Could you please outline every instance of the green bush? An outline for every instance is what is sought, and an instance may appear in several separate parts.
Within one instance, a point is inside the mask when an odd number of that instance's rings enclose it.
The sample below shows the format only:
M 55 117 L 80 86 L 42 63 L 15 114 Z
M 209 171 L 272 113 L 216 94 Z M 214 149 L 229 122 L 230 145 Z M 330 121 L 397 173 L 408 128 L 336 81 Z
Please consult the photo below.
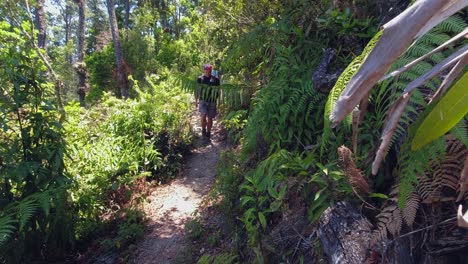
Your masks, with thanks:
M 234 144 L 239 142 L 241 135 L 241 133 L 243 129 L 247 122 L 247 110 L 240 110 L 236 111 L 233 111 L 224 116 L 221 122 L 222 125 L 227 131 L 229 139 Z
M 183 155 L 188 149 L 191 139 L 191 134 L 189 124 L 190 110 L 189 105 L 189 96 L 167 83 L 155 85 L 149 80 L 148 92 L 143 92 L 137 86 L 133 87 L 138 91 L 139 98 L 124 101 L 116 98 L 107 93 L 102 97 L 102 102 L 88 109 L 80 108 L 77 102 L 69 104 L 66 108 L 68 115 L 68 121 L 65 125 L 66 139 L 69 143 L 66 165 L 70 174 L 75 176 L 75 180 L 72 190 L 72 197 L 78 209 L 80 219 L 77 223 L 77 238 L 83 239 L 92 234 L 93 230 L 89 225 L 99 225 L 103 214 L 111 214 L 127 202 L 131 195 L 132 185 L 136 179 L 143 177 L 151 178 L 159 182 L 164 182 L 176 175 L 180 169 Z
M 87 95 L 86 100 L 90 102 L 94 102 L 101 98 L 104 92 L 112 92 L 118 94 L 117 88 L 117 84 L 114 80 L 113 75 L 116 68 L 116 64 L 115 59 L 114 50 L 112 45 L 107 45 L 103 50 L 99 52 L 95 52 L 89 55 L 85 58 L 85 62 L 89 73 L 90 73 L 89 77 L 90 89 Z
M 63 127 L 59 120 L 60 114 L 53 100 L 53 84 L 47 82 L 44 72 L 46 68 L 36 51 L 32 49 L 27 40 L 4 20 L 0 24 L 0 60 L 3 64 L 0 68 L 0 131 L 0 263 L 25 263 L 38 256 L 51 260 L 59 258 L 68 250 L 73 247 L 74 217 L 74 207 L 69 201 L 69 196 L 67 191 L 70 187 L 71 179 L 64 166 L 65 144 Z

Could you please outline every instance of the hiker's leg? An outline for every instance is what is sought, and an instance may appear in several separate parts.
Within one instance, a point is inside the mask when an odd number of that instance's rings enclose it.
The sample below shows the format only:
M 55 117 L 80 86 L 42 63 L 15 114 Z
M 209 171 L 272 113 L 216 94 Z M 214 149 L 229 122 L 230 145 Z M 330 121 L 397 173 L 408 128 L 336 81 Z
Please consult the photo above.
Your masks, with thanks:
M 206 131 L 207 129 L 207 113 L 201 113 L 201 123 L 202 131 Z
M 210 132 L 213 124 L 213 120 L 215 117 L 217 113 L 216 104 L 215 102 L 210 102 L 212 103 L 209 103 L 207 114 L 208 119 L 207 124 L 207 131 Z
M 207 119 L 207 132 L 211 132 L 212 127 L 213 123 L 213 118 L 209 117 Z
M 207 121 L 206 119 L 208 114 L 208 106 L 206 102 L 202 100 L 200 100 L 199 105 L 199 109 L 201 122 L 202 132 L 202 136 L 204 136 L 206 135 L 206 131 Z

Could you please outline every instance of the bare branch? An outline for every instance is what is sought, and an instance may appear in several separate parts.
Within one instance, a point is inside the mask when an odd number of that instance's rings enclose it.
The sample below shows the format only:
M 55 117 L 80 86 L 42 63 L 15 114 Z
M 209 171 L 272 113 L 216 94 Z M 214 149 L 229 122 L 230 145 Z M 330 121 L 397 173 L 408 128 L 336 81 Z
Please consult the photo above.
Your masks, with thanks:
M 460 60 L 456 64 L 445 78 L 440 86 L 436 92 L 431 98 L 429 102 L 429 105 L 435 99 L 445 93 L 446 90 L 450 87 L 453 82 L 459 75 L 462 71 L 464 67 L 468 64 L 468 56 L 466 56 Z
M 365 59 L 360 69 L 351 79 L 337 101 L 330 118 L 333 127 L 344 119 L 373 87 L 388 70 L 395 60 L 402 54 L 418 35 L 425 31 L 428 25 L 438 24 L 448 16 L 458 11 L 455 7 L 459 6 L 457 2 L 463 3 L 465 7 L 468 0 L 449 0 L 445 1 L 435 0 L 420 0 L 414 4 L 388 23 L 383 26 L 383 33 L 375 47 Z M 442 9 L 443 15 L 440 15 Z
M 383 159 L 386 153 L 391 141 L 391 139 L 397 127 L 399 121 L 408 103 L 412 93 L 405 93 L 397 99 L 397 100 L 389 110 L 388 109 L 386 120 L 382 134 L 381 139 L 381 143 L 378 150 L 375 158 L 372 165 L 372 174 L 376 175 Z
M 468 28 L 462 32 L 458 34 L 440 46 L 436 48 L 430 52 L 420 57 L 400 68 L 388 74 L 378 81 L 380 82 L 389 78 L 394 77 L 410 69 L 431 55 L 440 51 L 460 39 L 467 36 L 468 34 Z
M 448 57 L 440 63 L 433 67 L 432 69 L 421 76 L 414 80 L 405 88 L 404 93 L 408 93 L 410 92 L 416 88 L 422 85 L 426 82 L 439 74 L 462 59 L 468 56 L 468 45 L 465 45 L 464 47 L 459 50 Z
M 445 2 L 445 4 L 443 8 L 433 16 L 431 18 L 425 25 L 418 33 L 416 36 L 418 38 L 426 33 L 441 22 L 442 21 L 459 11 L 468 6 L 468 0 L 445 0 L 440 2 Z

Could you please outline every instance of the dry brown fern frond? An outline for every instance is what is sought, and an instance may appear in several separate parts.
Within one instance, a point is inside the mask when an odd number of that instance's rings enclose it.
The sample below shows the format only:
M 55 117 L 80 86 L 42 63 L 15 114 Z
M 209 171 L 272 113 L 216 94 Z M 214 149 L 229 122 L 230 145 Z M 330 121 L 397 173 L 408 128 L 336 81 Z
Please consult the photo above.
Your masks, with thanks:
M 453 201 L 457 199 L 457 192 L 460 199 L 461 200 L 464 194 L 460 191 L 461 185 L 460 186 L 461 172 L 464 165 L 463 163 L 468 154 L 468 150 L 462 142 L 450 135 L 445 136 L 446 142 L 446 153 L 444 159 L 431 161 L 430 173 L 418 177 L 418 181 L 417 190 L 423 203 L 430 204 L 437 202 L 442 202 Z
M 359 192 L 364 193 L 370 193 L 370 187 L 365 177 L 363 172 L 357 168 L 352 158 L 352 151 L 344 145 L 340 147 L 339 146 L 338 150 L 340 165 L 344 171 L 347 179 L 350 184 L 353 188 Z
M 401 230 L 403 221 L 400 209 L 397 204 L 390 200 L 390 204 L 383 209 L 382 212 L 377 215 L 377 229 L 373 231 L 371 242 L 373 244 L 388 238 L 388 231 L 394 237 L 398 236 Z
M 465 145 L 456 138 L 455 136 L 449 134 L 445 136 L 447 148 L 446 149 L 447 156 L 449 155 L 455 158 L 461 160 L 465 158 L 466 156 L 467 149 Z
M 432 179 L 427 177 L 426 175 L 419 175 L 418 178 L 418 184 L 416 189 L 422 203 L 432 203 L 431 199 L 434 195 L 434 185 Z
M 464 162 L 464 166 L 459 180 L 458 191 L 458 196 L 456 200 L 458 202 L 462 200 L 465 194 L 467 188 L 468 190 L 468 155 L 467 155 Z
M 420 204 L 420 198 L 418 194 L 414 192 L 412 192 L 408 197 L 405 208 L 403 210 L 403 218 L 408 226 L 412 226 L 416 217 L 416 214 Z

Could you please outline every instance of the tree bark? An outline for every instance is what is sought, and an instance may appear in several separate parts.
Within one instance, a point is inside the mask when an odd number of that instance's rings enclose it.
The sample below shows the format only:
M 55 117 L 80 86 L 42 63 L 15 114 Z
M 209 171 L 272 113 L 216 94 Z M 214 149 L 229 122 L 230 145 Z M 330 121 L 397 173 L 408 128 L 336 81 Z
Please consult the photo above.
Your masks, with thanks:
M 21 31 L 31 42 L 35 51 L 36 51 L 40 59 L 43 61 L 55 83 L 55 93 L 57 104 L 60 114 L 60 122 L 63 122 L 65 119 L 66 113 L 64 109 L 62 100 L 61 95 L 61 91 L 64 85 L 61 79 L 55 72 L 52 66 L 49 61 L 47 53 L 43 53 L 37 43 L 35 39 L 34 32 L 29 33 L 24 30 L 21 26 L 21 22 L 20 22 L 13 16 L 13 21 L 16 25 Z M 24 0 L 25 5 L 30 24 L 34 25 L 33 15 L 30 9 L 29 2 L 28 0 Z
M 319 220 L 319 228 L 317 233 L 322 245 L 323 251 L 329 258 L 329 263 L 336 264 L 360 264 L 364 263 L 369 264 L 385 263 L 394 264 L 408 264 L 415 263 L 410 251 L 409 242 L 408 238 L 401 238 L 397 240 L 385 240 L 371 246 L 372 233 L 373 225 L 348 202 L 339 202 L 334 205 L 326 209 Z
M 167 17 L 167 12 L 168 10 L 167 5 L 165 0 L 161 0 L 160 3 L 161 7 L 160 5 L 161 10 L 160 13 L 161 19 L 161 23 L 164 32 L 168 32 L 169 30 L 168 22 Z
M 130 0 L 125 0 L 125 32 L 125 42 L 128 42 L 128 38 L 129 22 L 130 4 Z
M 354 263 L 358 264 L 365 262 L 371 238 L 371 231 L 372 225 L 368 220 L 358 213 L 356 209 L 347 202 L 339 202 L 336 204 L 326 209 L 319 221 L 320 226 L 318 232 L 318 236 L 322 244 L 324 252 L 329 257 L 330 263 Z
M 87 76 L 87 72 L 86 67 L 84 62 L 85 46 L 84 44 L 85 40 L 85 27 L 86 15 L 85 17 L 86 0 L 73 0 L 78 5 L 79 21 L 77 36 L 78 40 L 78 44 L 77 48 L 78 58 L 77 62 L 74 66 L 76 72 L 78 77 L 78 86 L 77 93 L 79 96 L 80 104 L 83 108 L 85 105 L 85 96 L 88 89 Z
M 36 19 L 36 23 L 38 31 L 38 39 L 37 44 L 39 48 L 45 49 L 46 47 L 46 19 L 44 9 L 44 4 L 45 0 L 37 0 L 37 5 L 35 11 Z
M 65 25 L 65 45 L 67 45 L 70 39 L 71 29 L 72 21 L 71 23 L 72 17 L 72 13 L 73 11 L 68 1 L 65 1 L 65 8 L 62 9 L 63 14 L 63 18 Z M 65 56 L 66 56 L 66 59 L 71 65 L 72 61 L 72 53 L 71 55 L 68 51 Z
M 334 72 L 330 72 L 329 69 L 335 56 L 335 52 L 332 48 L 324 49 L 321 61 L 315 69 L 312 76 L 312 80 L 314 85 L 314 89 L 326 94 L 329 94 L 330 91 L 343 70 L 341 69 L 337 70 Z
M 124 98 L 128 98 L 128 93 L 129 87 L 126 67 L 123 59 L 123 55 L 118 29 L 115 13 L 115 6 L 113 0 L 106 0 L 107 7 L 108 11 L 111 30 L 114 45 L 115 57 L 116 55 L 117 69 L 116 71 L 117 75 L 117 80 L 119 85 L 120 91 L 120 96 Z

